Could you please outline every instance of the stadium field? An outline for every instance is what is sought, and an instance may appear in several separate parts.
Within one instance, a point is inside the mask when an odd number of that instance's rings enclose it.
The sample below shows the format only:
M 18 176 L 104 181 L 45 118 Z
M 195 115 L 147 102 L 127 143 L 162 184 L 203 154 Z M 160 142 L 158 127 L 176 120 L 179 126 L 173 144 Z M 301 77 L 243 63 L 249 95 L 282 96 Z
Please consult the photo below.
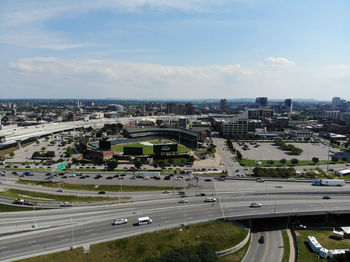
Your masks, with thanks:
M 153 146 L 150 144 L 173 144 L 175 143 L 169 140 L 151 140 L 149 141 L 144 141 L 137 143 L 124 144 L 112 146 L 112 150 L 123 152 L 123 148 L 126 146 L 127 147 L 142 147 L 143 149 L 143 154 L 147 155 L 149 154 L 153 154 Z M 181 153 L 190 151 L 191 150 L 181 145 L 178 145 L 179 149 Z

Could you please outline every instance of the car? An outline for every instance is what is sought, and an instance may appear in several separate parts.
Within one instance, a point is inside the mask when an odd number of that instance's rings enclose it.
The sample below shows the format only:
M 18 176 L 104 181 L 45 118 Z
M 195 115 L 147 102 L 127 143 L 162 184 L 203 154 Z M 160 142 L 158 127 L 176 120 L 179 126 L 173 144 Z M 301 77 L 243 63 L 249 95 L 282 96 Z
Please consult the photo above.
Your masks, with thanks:
M 19 174 L 15 171 L 10 174 L 17 175 Z
M 85 175 L 85 178 L 89 178 L 91 176 L 89 175 Z
M 81 179 L 85 179 L 87 177 L 83 176 L 78 177 Z
M 72 206 L 72 203 L 68 202 L 61 202 L 60 205 L 62 207 L 68 207 Z
M 263 183 L 264 181 L 265 180 L 261 178 L 257 178 L 256 181 L 256 182 Z
M 198 195 L 202 196 L 206 196 L 206 194 L 205 193 L 201 193 Z
M 211 179 L 206 179 L 203 181 L 207 182 L 211 182 L 213 180 Z
M 69 177 L 76 177 L 76 175 L 74 174 L 70 174 Z
M 166 190 L 161 193 L 166 194 L 171 193 L 167 190 Z
M 264 242 L 264 236 L 261 236 L 258 240 L 259 243 L 263 244 Z
M 105 178 L 107 179 L 113 179 L 113 176 L 109 176 L 107 177 Z
M 322 199 L 331 199 L 331 197 L 327 195 L 325 195 L 325 197 L 324 195 Z
M 166 176 L 165 175 L 164 180 L 170 180 L 172 178 L 170 176 Z
M 62 176 L 62 178 L 67 178 L 67 176 Z
M 295 180 L 295 178 L 288 178 L 287 181 L 292 182 L 296 181 Z
M 117 179 L 123 179 L 125 178 L 121 176 Z
M 181 203 L 188 203 L 188 200 L 186 199 L 182 199 L 178 202 Z
M 259 203 L 253 202 L 255 203 L 251 203 L 250 208 L 257 208 L 263 206 Z
M 129 221 L 125 218 L 120 218 L 122 219 L 115 219 L 113 223 L 113 225 L 118 225 L 125 224 Z
M 64 189 L 60 188 L 56 191 L 59 192 L 63 192 L 63 190 Z
M 186 178 L 185 181 L 192 181 L 192 179 L 190 178 Z
M 206 202 L 216 202 L 216 198 L 212 197 L 208 197 L 203 201 Z
M 98 194 L 106 194 L 106 192 L 104 191 L 99 191 Z
M 112 177 L 114 177 L 118 178 L 119 176 L 119 174 L 117 174 Z

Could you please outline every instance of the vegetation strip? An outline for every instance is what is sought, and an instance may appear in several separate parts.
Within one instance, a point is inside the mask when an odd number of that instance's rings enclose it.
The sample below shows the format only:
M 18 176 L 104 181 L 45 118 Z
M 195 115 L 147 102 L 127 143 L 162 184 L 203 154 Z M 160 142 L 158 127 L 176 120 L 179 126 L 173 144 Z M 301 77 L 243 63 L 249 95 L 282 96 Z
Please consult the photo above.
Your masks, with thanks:
M 47 202 L 53 201 L 57 202 L 56 201 L 60 202 L 61 201 L 76 202 L 80 201 L 81 202 L 86 202 L 107 201 L 116 200 L 120 199 L 116 197 L 102 197 L 98 196 L 94 197 L 86 196 L 88 197 L 78 197 L 74 195 L 58 195 L 43 193 L 41 192 L 29 191 L 14 189 L 8 189 L 8 190 L 1 192 L 0 193 L 1 196 L 18 199 L 21 199 L 37 201 L 43 201 L 44 198 Z M 127 200 L 125 199 L 129 199 L 125 197 L 124 198 L 120 198 L 122 199 Z
M 282 234 L 284 250 L 283 253 L 282 262 L 289 262 L 290 252 L 290 247 L 289 238 L 286 230 L 282 230 Z
M 106 262 L 119 261 L 127 262 L 150 261 L 154 262 L 159 260 L 162 256 L 176 256 L 184 253 L 193 254 L 199 251 L 206 255 L 215 255 L 215 251 L 221 250 L 237 244 L 241 242 L 246 237 L 247 231 L 239 227 L 226 222 L 217 221 L 204 223 L 177 228 L 163 230 L 122 239 L 102 243 L 90 246 L 90 252 L 84 254 L 83 248 L 79 248 L 71 251 L 66 251 L 25 259 L 19 261 L 26 262 L 44 262 L 48 261 L 52 262 L 73 261 L 83 261 L 87 262 L 102 261 Z M 208 262 L 216 260 L 205 260 Z
M 52 182 L 38 181 L 24 180 L 20 180 L 16 182 L 19 184 L 36 185 L 40 185 L 45 187 L 54 188 L 59 188 L 60 185 L 63 189 L 70 190 L 76 190 L 95 191 L 95 192 L 99 191 L 120 192 L 121 188 L 120 189 L 120 185 L 98 185 L 78 184 L 64 183 Z M 168 187 L 146 186 L 129 186 L 123 185 L 122 187 L 122 191 L 125 192 L 137 192 L 154 191 L 173 190 L 173 187 Z M 180 190 L 183 188 L 179 187 L 175 187 L 175 190 Z

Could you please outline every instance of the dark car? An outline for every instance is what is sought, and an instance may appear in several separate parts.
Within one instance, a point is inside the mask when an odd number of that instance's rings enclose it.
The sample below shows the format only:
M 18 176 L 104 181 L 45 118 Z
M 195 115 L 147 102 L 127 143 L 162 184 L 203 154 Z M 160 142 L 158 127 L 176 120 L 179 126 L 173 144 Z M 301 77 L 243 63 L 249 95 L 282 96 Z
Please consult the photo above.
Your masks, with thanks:
M 331 199 L 331 197 L 327 195 L 323 196 L 323 199 Z
M 98 194 L 106 194 L 106 192 L 105 191 L 102 191 L 98 192 Z
M 206 179 L 203 181 L 207 182 L 211 182 L 213 180 L 211 179 Z
M 62 178 L 67 178 L 67 176 L 62 176 Z
M 113 176 L 109 176 L 107 177 L 105 178 L 107 179 L 113 179 Z
M 166 176 L 165 175 L 164 180 L 170 180 L 171 177 L 170 176 Z
M 112 177 L 118 178 L 119 176 L 119 174 L 117 174 Z
M 200 193 L 200 196 L 206 196 L 206 194 L 204 193 Z
M 81 176 L 78 178 L 82 179 L 85 179 L 85 176 Z
M 261 236 L 258 241 L 259 243 L 263 244 L 264 242 L 264 236 Z
M 91 176 L 89 175 L 85 175 L 85 178 L 89 178 Z

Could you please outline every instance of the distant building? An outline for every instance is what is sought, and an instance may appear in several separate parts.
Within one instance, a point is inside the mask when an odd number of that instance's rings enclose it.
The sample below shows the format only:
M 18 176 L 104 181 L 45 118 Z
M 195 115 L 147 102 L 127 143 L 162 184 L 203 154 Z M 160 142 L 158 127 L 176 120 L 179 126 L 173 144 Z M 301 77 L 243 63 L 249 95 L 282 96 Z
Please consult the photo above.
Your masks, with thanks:
M 269 118 L 273 116 L 274 112 L 272 109 L 263 108 L 260 108 L 256 109 L 248 109 L 248 119 L 262 120 L 264 118 Z
M 341 115 L 341 112 L 339 111 L 325 111 L 325 117 L 329 119 L 340 119 Z
M 268 105 L 268 98 L 266 97 L 257 97 L 255 101 L 255 104 L 259 107 L 267 107 Z
M 293 106 L 292 99 L 285 99 L 284 104 L 283 103 L 284 108 L 287 113 L 292 113 L 293 111 Z
M 221 99 L 220 102 L 220 110 L 225 112 L 225 110 L 226 112 L 228 108 L 227 104 L 227 100 L 225 99 Z

